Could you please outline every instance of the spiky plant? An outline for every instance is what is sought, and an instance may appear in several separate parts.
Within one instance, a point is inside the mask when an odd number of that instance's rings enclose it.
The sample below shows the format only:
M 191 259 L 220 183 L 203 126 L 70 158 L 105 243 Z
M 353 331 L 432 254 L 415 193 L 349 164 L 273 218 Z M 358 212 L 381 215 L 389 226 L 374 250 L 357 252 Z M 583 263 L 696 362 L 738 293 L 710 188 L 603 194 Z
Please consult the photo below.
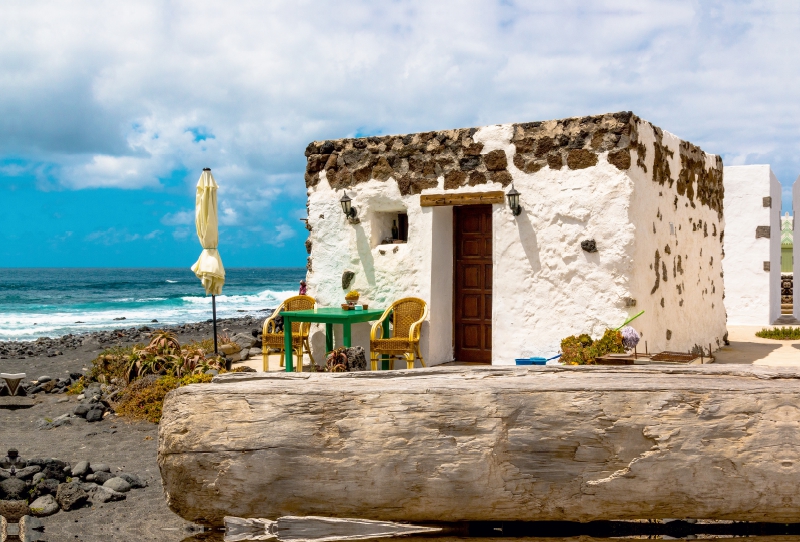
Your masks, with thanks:
M 173 333 L 163 329 L 161 330 L 157 330 L 152 333 L 150 342 L 147 348 L 151 351 L 161 353 L 168 352 L 170 353 L 175 352 L 179 352 L 181 348 L 177 339 Z

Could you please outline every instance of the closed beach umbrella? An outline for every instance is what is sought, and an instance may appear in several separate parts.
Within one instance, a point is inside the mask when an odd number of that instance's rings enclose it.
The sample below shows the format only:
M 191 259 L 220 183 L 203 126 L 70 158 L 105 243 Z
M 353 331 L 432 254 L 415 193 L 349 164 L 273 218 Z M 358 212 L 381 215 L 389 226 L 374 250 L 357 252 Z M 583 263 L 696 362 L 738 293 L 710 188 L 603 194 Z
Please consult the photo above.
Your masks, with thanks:
M 202 283 L 207 295 L 212 295 L 212 302 L 215 354 L 217 352 L 216 309 L 215 296 L 221 294 L 225 279 L 225 271 L 218 250 L 217 184 L 212 175 L 210 168 L 204 168 L 197 185 L 196 196 L 196 228 L 198 237 L 203 249 L 198 260 L 191 268 Z

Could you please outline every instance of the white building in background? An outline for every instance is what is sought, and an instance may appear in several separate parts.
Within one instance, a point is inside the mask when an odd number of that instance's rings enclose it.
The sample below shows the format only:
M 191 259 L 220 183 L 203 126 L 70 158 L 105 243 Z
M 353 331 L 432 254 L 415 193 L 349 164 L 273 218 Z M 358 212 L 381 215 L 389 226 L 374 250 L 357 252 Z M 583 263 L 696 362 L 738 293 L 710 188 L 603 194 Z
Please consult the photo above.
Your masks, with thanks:
M 793 215 L 795 214 L 795 210 L 800 208 L 800 177 L 798 177 L 793 185 L 792 196 Z M 793 266 L 797 266 L 800 265 L 800 245 L 800 241 L 797 243 L 793 243 Z M 800 303 L 796 302 L 794 304 L 793 314 L 795 318 L 800 320 Z M 793 219 L 793 228 L 796 228 L 797 221 Z
M 724 166 L 724 211 L 727 218 L 724 239 L 725 256 L 723 262 L 725 293 L 725 305 L 728 325 L 745 325 L 764 326 L 772 324 L 781 315 L 781 185 L 768 165 Z M 797 184 L 794 192 L 797 199 Z
M 308 147 L 306 177 L 309 238 L 308 291 L 322 308 L 340 306 L 348 289 L 355 288 L 372 308 L 381 308 L 402 297 L 417 296 L 429 303 L 430 319 L 422 327 L 421 352 L 430 365 L 456 360 L 513 364 L 515 358 L 559 349 L 563 337 L 587 332 L 598 338 L 607 327 L 615 327 L 643 309 L 646 313 L 633 323 L 653 351 L 686 351 L 697 346 L 718 348 L 726 332 L 722 269 L 723 208 L 721 159 L 627 112 L 588 117 L 411 134 L 312 142 Z M 368 346 L 368 324 L 353 325 L 353 343 Z M 346 193 L 357 210 L 357 219 L 346 219 L 339 201 Z M 319 327 L 312 334 L 312 349 L 321 356 L 325 341 Z M 520 193 L 520 207 L 512 210 L 505 199 L 512 186 Z

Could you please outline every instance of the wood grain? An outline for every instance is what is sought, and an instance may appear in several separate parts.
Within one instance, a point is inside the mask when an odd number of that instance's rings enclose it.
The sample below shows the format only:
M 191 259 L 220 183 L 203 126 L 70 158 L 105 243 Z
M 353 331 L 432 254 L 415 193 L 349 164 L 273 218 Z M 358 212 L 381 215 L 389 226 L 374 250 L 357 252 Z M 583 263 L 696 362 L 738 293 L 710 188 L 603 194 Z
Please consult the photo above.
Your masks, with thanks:
M 505 195 L 503 191 L 489 191 L 487 192 L 450 193 L 444 194 L 426 194 L 420 196 L 420 207 L 444 206 L 463 205 L 486 204 L 503 204 Z
M 275 518 L 286 515 L 313 515 L 395 521 L 560 520 L 583 521 L 608 519 L 693 518 L 783 522 L 800 522 L 800 372 L 789 368 L 651 367 L 434 368 L 426 370 L 333 374 L 242 373 L 217 377 L 212 384 L 183 387 L 168 394 L 159 433 L 159 460 L 168 506 L 184 519 L 219 526 L 224 516 Z

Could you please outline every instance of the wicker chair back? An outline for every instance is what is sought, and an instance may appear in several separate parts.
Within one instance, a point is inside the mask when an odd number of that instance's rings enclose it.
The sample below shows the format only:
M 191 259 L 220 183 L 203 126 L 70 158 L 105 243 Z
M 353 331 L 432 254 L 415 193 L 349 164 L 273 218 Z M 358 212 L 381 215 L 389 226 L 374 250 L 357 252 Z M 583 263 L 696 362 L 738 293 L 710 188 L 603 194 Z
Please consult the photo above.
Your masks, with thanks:
M 393 306 L 393 338 L 409 338 L 411 325 L 422 318 L 425 308 L 424 301 L 414 299 L 402 300 Z

